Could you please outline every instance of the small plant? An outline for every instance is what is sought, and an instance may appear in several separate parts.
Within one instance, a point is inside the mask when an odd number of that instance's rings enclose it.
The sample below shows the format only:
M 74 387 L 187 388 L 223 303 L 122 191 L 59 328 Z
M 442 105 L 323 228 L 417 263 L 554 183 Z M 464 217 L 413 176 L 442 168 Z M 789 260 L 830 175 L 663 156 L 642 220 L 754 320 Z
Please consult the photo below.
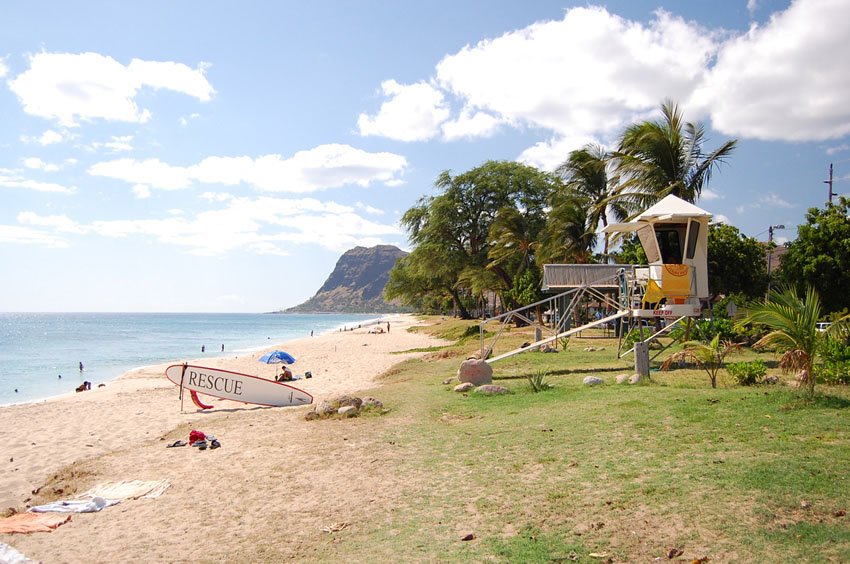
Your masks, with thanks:
M 545 379 L 550 375 L 548 371 L 540 369 L 533 375 L 529 375 L 527 378 L 533 393 L 536 393 L 552 389 L 551 385 L 545 382 Z
M 727 341 L 721 341 L 721 336 L 718 332 L 708 344 L 691 340 L 682 344 L 684 349 L 668 357 L 661 366 L 662 370 L 668 370 L 672 363 L 687 360 L 694 362 L 706 371 L 709 377 L 712 388 L 717 388 L 717 373 L 723 366 L 725 358 L 734 352 L 740 349 L 740 345 Z
M 746 362 L 730 363 L 727 367 L 727 371 L 735 378 L 739 385 L 746 386 L 750 386 L 762 383 L 767 371 L 767 365 L 760 359 L 750 362 Z
M 561 350 L 566 351 L 570 341 L 570 336 L 565 336 L 567 337 L 560 337 L 557 342 L 561 345 Z

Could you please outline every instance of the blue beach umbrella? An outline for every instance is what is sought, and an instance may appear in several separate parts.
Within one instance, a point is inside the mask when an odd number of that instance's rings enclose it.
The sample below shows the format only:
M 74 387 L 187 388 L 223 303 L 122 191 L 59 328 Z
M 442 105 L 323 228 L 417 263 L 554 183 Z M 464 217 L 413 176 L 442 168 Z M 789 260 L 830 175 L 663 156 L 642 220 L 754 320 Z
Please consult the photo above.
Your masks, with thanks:
M 274 351 L 264 355 L 258 360 L 267 364 L 285 363 L 283 364 L 292 364 L 296 362 L 296 360 L 293 356 L 286 352 L 282 351 Z

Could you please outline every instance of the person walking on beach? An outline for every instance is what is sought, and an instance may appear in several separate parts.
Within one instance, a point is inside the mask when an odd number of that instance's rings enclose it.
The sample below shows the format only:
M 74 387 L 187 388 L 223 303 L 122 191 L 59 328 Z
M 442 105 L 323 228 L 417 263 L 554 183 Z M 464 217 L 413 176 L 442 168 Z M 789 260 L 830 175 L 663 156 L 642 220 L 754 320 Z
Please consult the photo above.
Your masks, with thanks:
M 82 372 L 84 370 L 84 366 L 82 362 L 79 362 L 79 370 Z
M 221 352 L 224 352 L 225 348 L 225 346 L 223 343 L 221 346 Z
M 387 333 L 391 332 L 390 331 L 390 322 L 387 322 Z
M 205 345 L 202 345 L 201 350 L 202 353 L 205 352 Z

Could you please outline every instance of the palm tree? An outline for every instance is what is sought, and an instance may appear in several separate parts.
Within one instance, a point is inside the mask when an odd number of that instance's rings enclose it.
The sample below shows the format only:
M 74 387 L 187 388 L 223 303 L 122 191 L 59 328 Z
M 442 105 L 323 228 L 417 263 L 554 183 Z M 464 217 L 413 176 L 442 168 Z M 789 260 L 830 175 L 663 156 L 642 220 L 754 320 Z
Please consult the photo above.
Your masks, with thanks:
M 729 140 L 710 153 L 704 155 L 702 146 L 705 141 L 705 131 L 703 125 L 684 121 L 678 106 L 670 100 L 665 100 L 661 106 L 662 118 L 658 121 L 647 121 L 629 126 L 623 134 L 617 152 L 612 155 L 617 161 L 616 170 L 621 180 L 623 189 L 633 193 L 636 201 L 643 208 L 654 203 L 669 194 L 673 194 L 692 203 L 700 196 L 702 190 L 709 182 L 713 171 L 717 169 L 733 151 L 737 141 Z
M 536 257 L 538 264 L 572 262 L 581 264 L 590 262 L 592 258 L 592 252 L 597 240 L 597 234 L 589 219 L 589 207 L 585 198 L 567 191 L 554 195 L 552 208 L 547 219 L 547 223 L 540 235 L 541 244 Z
M 625 220 L 629 212 L 627 199 L 630 195 L 624 193 L 608 174 L 610 155 L 601 145 L 591 143 L 578 150 L 572 151 L 564 162 L 554 172 L 564 179 L 566 188 L 574 193 L 586 198 L 589 209 L 588 225 L 595 231 L 601 222 L 603 228 L 608 225 L 608 212 L 612 214 L 617 221 Z M 604 237 L 604 255 L 608 255 L 609 239 L 607 232 Z
M 727 356 L 740 349 L 740 345 L 729 341 L 721 341 L 719 332 L 708 344 L 696 341 L 690 341 L 683 343 L 684 349 L 668 357 L 662 365 L 662 370 L 667 370 L 673 362 L 689 360 L 694 362 L 706 371 L 709 376 L 712 388 L 717 388 L 717 375 Z
M 822 312 L 820 297 L 812 286 L 807 287 L 805 298 L 801 298 L 792 286 L 783 286 L 770 292 L 767 300 L 752 307 L 738 325 L 754 323 L 763 325 L 771 331 L 755 344 L 753 348 L 773 347 L 778 353 L 782 353 L 779 364 L 784 372 L 801 372 L 804 381 L 807 385 L 810 397 L 814 394 L 815 382 L 813 370 L 819 336 L 816 326 Z

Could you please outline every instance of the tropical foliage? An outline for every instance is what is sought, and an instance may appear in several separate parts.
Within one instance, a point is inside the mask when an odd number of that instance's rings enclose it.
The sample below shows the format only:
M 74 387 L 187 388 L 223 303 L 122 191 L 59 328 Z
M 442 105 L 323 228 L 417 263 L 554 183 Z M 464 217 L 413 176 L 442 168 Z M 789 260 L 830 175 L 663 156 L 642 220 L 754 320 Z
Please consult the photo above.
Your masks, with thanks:
M 767 287 L 766 250 L 755 238 L 745 237 L 738 229 L 729 225 L 719 224 L 710 226 L 708 234 L 708 260 L 707 264 L 709 288 L 713 295 L 729 295 L 734 293 L 741 294 L 751 299 L 764 297 Z
M 683 344 L 683 350 L 677 352 L 666 359 L 662 365 L 662 370 L 667 370 L 675 362 L 692 361 L 705 370 L 709 377 L 712 388 L 717 388 L 717 374 L 722 367 L 726 357 L 741 348 L 739 344 L 728 341 L 722 341 L 719 332 L 712 340 L 707 343 L 696 341 L 689 341 Z
M 824 209 L 810 208 L 806 216 L 806 224 L 798 227 L 798 238 L 788 245 L 788 250 L 782 258 L 780 276 L 786 283 L 793 284 L 800 292 L 808 285 L 815 289 L 823 301 L 822 305 L 826 313 L 839 311 L 845 308 L 850 308 L 850 260 L 850 200 L 840 196 L 837 204 L 827 204 Z
M 672 192 L 692 202 L 709 182 L 712 173 L 732 151 L 736 141 L 729 141 L 705 155 L 703 126 L 685 122 L 675 103 L 665 102 L 661 107 L 661 120 L 638 123 L 625 131 L 614 153 L 592 143 L 572 152 L 552 174 L 515 162 L 491 161 L 459 175 L 446 170 L 435 180 L 436 195 L 423 197 L 401 217 L 401 226 L 407 231 L 415 249 L 392 270 L 384 296 L 415 307 L 445 308 L 466 319 L 483 313 L 484 308 L 497 302 L 506 310 L 538 301 L 544 263 L 588 263 L 618 258 L 610 253 L 607 233 L 602 241 L 602 256 L 595 254 L 600 230 L 611 221 L 624 221 Z M 625 244 L 620 260 L 633 264 L 646 262 L 638 259 L 639 245 L 633 240 Z

